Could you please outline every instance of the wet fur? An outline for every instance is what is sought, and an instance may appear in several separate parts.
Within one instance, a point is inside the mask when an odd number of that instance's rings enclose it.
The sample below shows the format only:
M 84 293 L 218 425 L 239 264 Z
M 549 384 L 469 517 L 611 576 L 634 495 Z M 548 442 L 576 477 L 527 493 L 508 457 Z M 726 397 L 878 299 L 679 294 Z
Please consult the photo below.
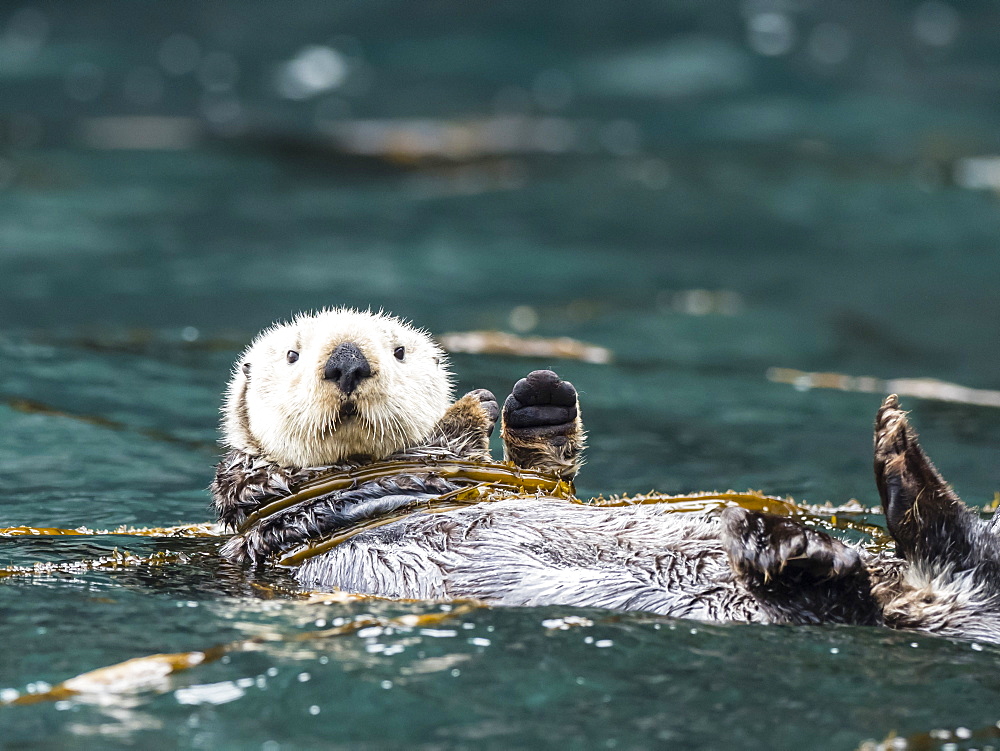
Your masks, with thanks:
M 875 475 L 898 554 L 877 554 L 848 544 L 793 520 L 738 508 L 703 514 L 666 514 L 655 506 L 588 507 L 545 498 L 519 498 L 435 514 L 417 511 L 400 520 L 362 533 L 297 568 L 296 575 L 304 585 L 392 597 L 473 598 L 504 605 L 572 605 L 643 611 L 709 620 L 778 623 L 848 623 L 920 630 L 956 637 L 1000 641 L 1000 542 L 994 529 L 965 507 L 924 454 L 894 395 L 880 408 L 875 424 Z M 235 537 L 223 549 L 230 558 L 261 561 L 301 543 L 325 536 L 347 523 L 404 507 L 413 500 L 449 491 L 451 484 L 429 472 L 383 479 L 295 506 Z M 502 411 L 505 455 L 520 466 L 541 468 L 571 479 L 580 465 L 584 437 L 575 390 L 549 371 L 537 371 L 518 382 Z M 213 491 L 222 520 L 234 527 L 263 502 L 286 495 L 319 470 L 284 466 L 246 450 L 234 449 L 220 465 Z M 446 409 L 423 440 L 390 456 L 485 456 L 498 405 L 488 392 L 473 392 Z M 235 382 L 236 408 L 228 411 L 239 421 L 239 381 Z
M 369 516 L 388 510 L 388 505 L 369 503 L 384 496 L 396 495 L 401 506 L 406 495 L 439 495 L 459 487 L 426 474 L 411 474 L 369 482 L 351 490 L 324 495 L 293 507 L 262 521 L 244 534 L 235 535 L 224 545 L 223 554 L 235 561 L 253 560 L 258 561 L 367 517 L 359 512 L 359 505 L 366 504 Z M 242 452 L 232 451 L 218 466 L 211 490 L 219 520 L 232 530 L 239 528 L 254 511 L 272 501 L 289 495 L 299 486 L 332 469 L 349 470 L 363 465 L 356 463 L 302 469 L 286 468 Z M 489 440 L 498 412 L 496 401 L 490 391 L 478 390 L 466 395 L 450 406 L 423 445 L 400 451 L 388 458 L 393 461 L 420 459 L 486 459 L 489 454 Z
M 883 609 L 886 623 L 892 627 L 923 630 L 948 636 L 1000 642 L 1000 538 L 996 530 L 997 514 L 988 523 L 964 505 L 924 453 L 895 396 L 888 397 L 876 418 L 875 449 L 875 473 L 890 533 L 897 542 L 897 552 L 906 565 L 897 566 L 893 574 L 876 582 L 873 592 Z
M 519 466 L 548 472 L 570 481 L 579 471 L 582 465 L 585 436 L 576 391 L 570 383 L 561 380 L 553 371 L 535 371 L 517 383 L 505 402 L 503 412 L 502 436 L 504 443 L 505 458 Z
M 237 360 L 232 373 L 223 410 L 223 437 L 230 449 L 288 468 L 316 467 L 340 463 L 358 457 L 376 461 L 426 440 L 451 403 L 451 378 L 444 352 L 425 333 L 392 316 L 348 309 L 332 309 L 298 317 L 263 331 Z M 373 373 L 348 395 L 323 377 L 324 365 L 339 344 L 353 343 L 367 359 Z M 406 351 L 402 361 L 393 356 L 398 347 Z M 288 361 L 288 352 L 296 353 L 296 361 Z
M 642 611 L 707 620 L 769 621 L 751 593 L 736 586 L 720 539 L 718 515 L 667 515 L 653 505 L 618 508 L 587 507 L 545 498 L 501 501 L 443 514 L 417 513 L 402 521 L 366 532 L 301 566 L 296 575 L 305 586 L 329 586 L 392 597 L 444 599 L 473 597 L 497 604 L 520 606 L 559 604 Z
M 473 597 L 505 605 L 555 604 L 615 608 L 713 620 L 795 624 L 826 623 L 877 625 L 1000 642 L 1000 545 L 994 531 L 961 503 L 923 453 L 894 396 L 888 398 L 877 416 L 875 439 L 876 475 L 899 554 L 878 554 L 848 544 L 794 520 L 735 507 L 703 514 L 667 514 L 653 506 L 616 508 L 576 506 L 552 499 L 512 500 L 441 514 L 416 513 L 404 520 L 368 532 L 303 565 L 296 573 L 303 583 L 397 597 L 442 598 Z

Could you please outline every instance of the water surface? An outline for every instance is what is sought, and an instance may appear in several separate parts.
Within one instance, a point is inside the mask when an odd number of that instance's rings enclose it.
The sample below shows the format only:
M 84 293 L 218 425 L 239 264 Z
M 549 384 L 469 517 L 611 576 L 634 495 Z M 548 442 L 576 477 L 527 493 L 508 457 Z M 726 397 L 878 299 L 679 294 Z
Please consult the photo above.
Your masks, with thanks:
M 591 441 L 579 494 L 752 488 L 815 503 L 878 502 L 871 474 L 870 425 L 882 395 L 796 389 L 765 378 L 771 366 L 891 377 L 931 377 L 996 390 L 1000 216 L 995 194 L 962 180 L 963 163 L 998 151 L 996 10 L 985 4 L 845 4 L 838 16 L 827 9 L 660 3 L 625 13 L 601 3 L 467 10 L 449 4 L 342 6 L 298 3 L 122 8 L 117 4 L 3 6 L 5 147 L 0 174 L 0 495 L 4 525 L 107 528 L 206 521 L 220 395 L 234 357 L 262 326 L 303 309 L 342 304 L 388 309 L 436 332 L 511 328 L 514 308 L 529 306 L 537 322 L 528 334 L 571 336 L 613 349 L 612 365 L 455 354 L 458 391 L 487 387 L 502 397 L 527 370 L 550 366 L 578 386 Z M 865 628 L 718 625 L 560 608 L 477 610 L 436 625 L 294 642 L 291 636 L 365 614 L 389 618 L 440 606 L 391 603 L 308 604 L 292 596 L 282 573 L 239 571 L 215 558 L 216 541 L 99 536 L 6 538 L 0 544 L 6 565 L 94 559 L 117 550 L 183 553 L 181 563 L 5 579 L 0 585 L 0 687 L 7 698 L 139 655 L 194 650 L 266 633 L 275 640 L 176 675 L 136 694 L 0 708 L 4 746 L 187 748 L 651 748 L 853 748 L 866 739 L 990 725 L 998 720 L 1000 650 L 987 646 Z M 573 131 L 571 146 L 417 162 L 343 153 L 322 134 L 335 122 L 421 117 L 451 123 L 512 110 Z M 999 490 L 1000 410 L 907 398 L 929 454 L 970 504 L 983 505 Z M 96 117 L 191 117 L 198 133 L 178 149 L 110 149 L 86 135 Z M 275 91 L 272 73 L 312 44 L 334 49 L 354 67 L 342 86 L 299 100 Z M 179 32 L 197 41 L 201 69 L 176 74 L 164 67 L 164 41 Z M 793 46 L 781 54 L 781 22 L 755 17 L 775 13 L 793 26 Z M 207 66 L 212 51 L 230 54 L 239 74 Z M 100 68 L 98 94 L 80 99 L 88 69 Z M 241 118 L 226 120 L 215 105 L 239 102 Z

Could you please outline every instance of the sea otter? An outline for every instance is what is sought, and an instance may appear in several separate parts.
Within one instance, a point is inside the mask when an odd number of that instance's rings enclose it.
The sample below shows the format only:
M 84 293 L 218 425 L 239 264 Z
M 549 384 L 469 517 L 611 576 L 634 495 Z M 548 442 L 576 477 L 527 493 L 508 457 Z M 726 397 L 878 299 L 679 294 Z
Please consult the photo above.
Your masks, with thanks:
M 803 624 L 831 622 L 917 629 L 951 636 L 1000 641 L 1000 542 L 995 529 L 966 508 L 927 459 L 894 396 L 885 400 L 876 420 L 874 469 L 897 554 L 878 553 L 845 543 L 792 519 L 735 507 L 706 513 L 666 514 L 657 506 L 591 507 L 540 492 L 431 512 L 414 509 L 415 502 L 469 493 L 473 480 L 434 472 L 435 462 L 488 458 L 488 438 L 499 415 L 506 457 L 518 468 L 572 480 L 581 463 L 584 435 L 575 388 L 550 371 L 536 371 L 517 383 L 501 410 L 490 392 L 474 391 L 448 406 L 449 377 L 444 356 L 427 335 L 389 316 L 333 309 L 264 331 L 237 361 L 224 409 L 223 429 L 230 452 L 219 465 L 212 490 L 221 521 L 239 531 L 222 549 L 232 560 L 264 562 L 324 539 L 330 544 L 294 568 L 302 585 L 397 598 L 476 599 L 500 605 L 572 605 L 643 611 L 705 620 Z M 346 469 L 358 479 L 349 486 L 327 489 L 313 479 L 328 472 L 327 464 Z M 340 541 L 337 532 L 361 520 L 385 522 Z M 378 466 L 401 466 L 397 474 L 365 474 Z M 311 498 L 291 492 L 315 487 Z
M 451 404 L 451 377 L 446 356 L 429 335 L 392 316 L 346 309 L 333 309 L 305 315 L 263 331 L 242 354 L 234 367 L 223 408 L 223 441 L 229 451 L 219 465 L 211 490 L 220 522 L 238 530 L 254 512 L 335 468 L 348 470 L 386 461 L 418 463 L 489 459 L 489 440 L 501 410 L 489 390 L 474 390 Z M 386 513 L 422 497 L 436 497 L 464 486 L 425 469 L 382 478 L 289 509 L 234 537 L 222 552 L 236 560 L 261 559 L 332 531 L 350 522 Z M 504 404 L 502 434 L 505 457 L 518 467 L 571 481 L 581 465 L 585 440 L 575 388 L 550 371 L 535 371 L 518 383 Z

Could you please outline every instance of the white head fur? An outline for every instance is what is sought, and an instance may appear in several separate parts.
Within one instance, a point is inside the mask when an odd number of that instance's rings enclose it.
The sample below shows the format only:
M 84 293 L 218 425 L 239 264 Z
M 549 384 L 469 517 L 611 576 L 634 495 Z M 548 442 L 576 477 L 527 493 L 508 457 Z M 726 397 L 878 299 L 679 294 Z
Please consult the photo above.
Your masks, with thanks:
M 260 333 L 236 362 L 225 400 L 222 425 L 225 445 L 288 467 L 312 467 L 339 463 L 358 454 L 379 460 L 426 439 L 451 402 L 451 377 L 443 350 L 427 334 L 392 316 L 348 309 L 327 309 L 315 314 L 302 314 L 289 323 L 278 324 Z M 329 377 L 328 361 L 338 346 L 354 344 L 370 366 L 370 376 L 362 378 L 349 393 Z

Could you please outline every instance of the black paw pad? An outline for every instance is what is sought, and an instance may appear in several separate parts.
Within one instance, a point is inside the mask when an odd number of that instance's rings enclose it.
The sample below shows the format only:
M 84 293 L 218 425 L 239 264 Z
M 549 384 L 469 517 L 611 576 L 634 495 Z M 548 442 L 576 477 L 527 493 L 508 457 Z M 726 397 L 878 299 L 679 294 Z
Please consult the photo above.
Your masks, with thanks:
M 517 382 L 504 404 L 504 419 L 506 427 L 516 429 L 562 427 L 574 422 L 578 414 L 576 390 L 570 382 L 561 380 L 556 373 L 548 370 L 540 370 L 533 372 Z

